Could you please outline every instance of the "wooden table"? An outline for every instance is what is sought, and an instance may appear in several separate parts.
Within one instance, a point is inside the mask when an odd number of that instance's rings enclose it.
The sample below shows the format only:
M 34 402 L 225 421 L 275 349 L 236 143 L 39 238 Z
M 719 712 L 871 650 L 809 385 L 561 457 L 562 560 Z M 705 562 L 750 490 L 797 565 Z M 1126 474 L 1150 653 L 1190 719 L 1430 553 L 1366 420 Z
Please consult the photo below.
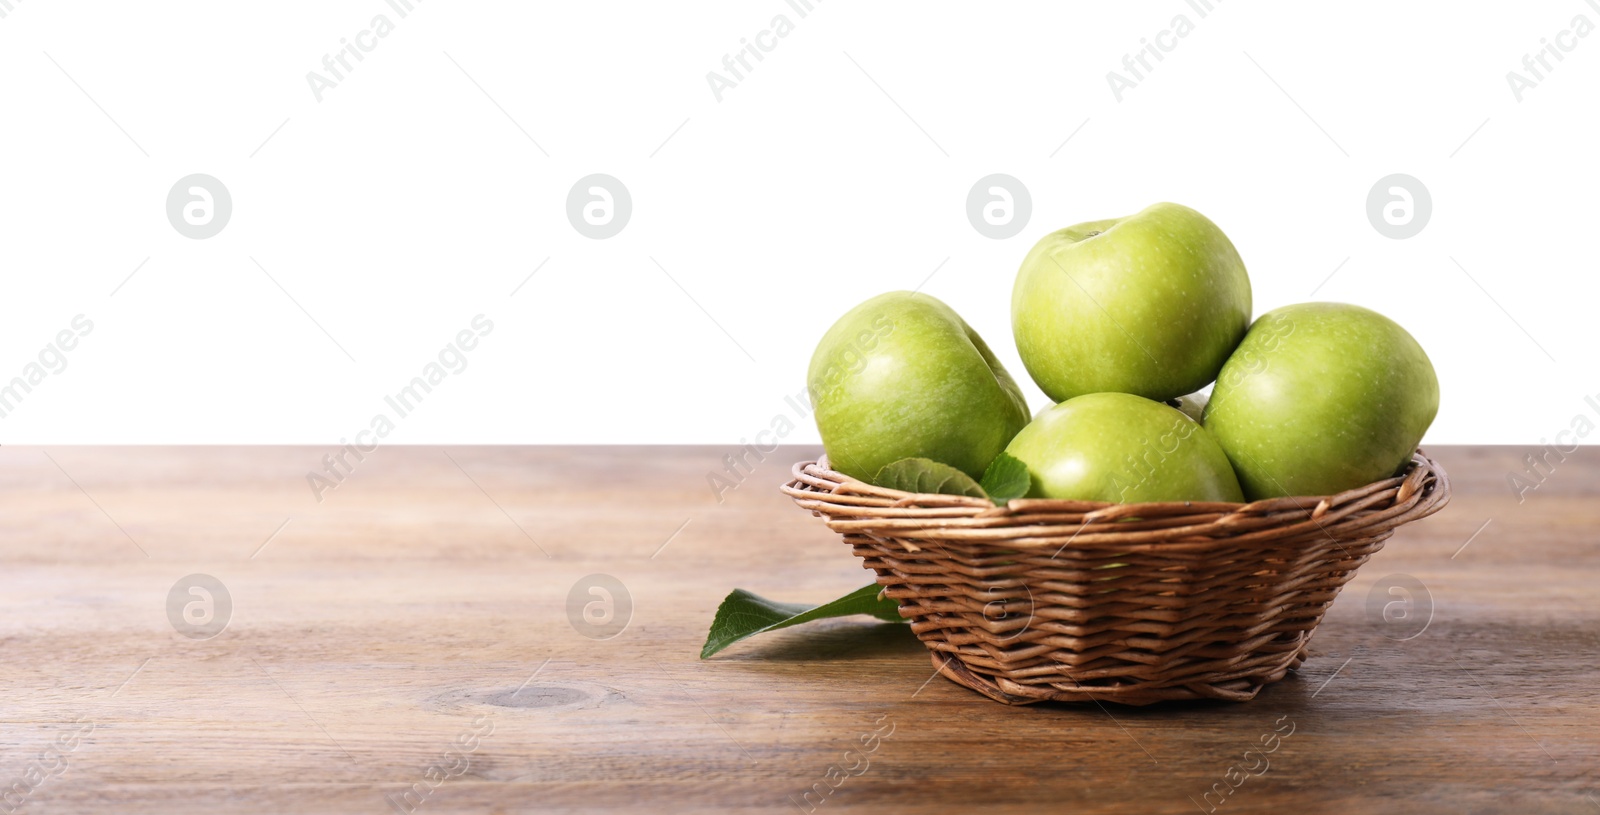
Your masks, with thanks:
M 726 812 L 867 810 L 881 812 L 1600 812 L 1600 456 L 1586 448 L 1564 460 L 1521 504 L 1506 482 L 1527 451 L 1511 448 L 1433 448 L 1455 480 L 1452 506 L 1399 534 L 1362 570 L 1326 618 L 1303 670 L 1247 704 L 1001 707 L 932 674 L 924 649 L 902 626 L 841 619 L 772 633 L 702 662 L 697 653 L 718 602 L 735 585 L 781 600 L 822 602 L 870 580 L 842 543 L 776 491 L 792 463 L 816 450 L 780 448 L 717 502 L 706 475 L 724 470 L 724 448 L 377 448 L 317 502 L 305 474 L 324 469 L 325 448 L 8 448 L 0 449 L 0 647 L 4 656 L 0 812 Z M 1435 611 L 1421 636 L 1398 642 L 1367 613 L 1368 589 L 1390 574 L 1412 575 L 1425 586 Z M 592 573 L 614 576 L 631 600 L 631 619 L 616 637 L 593 639 L 597 623 L 568 616 L 594 599 L 578 583 Z M 169 592 L 188 574 L 212 575 L 232 602 L 226 628 L 208 640 L 204 596 L 181 589 L 169 618 Z M 1270 755 L 1244 754 L 1277 733 Z

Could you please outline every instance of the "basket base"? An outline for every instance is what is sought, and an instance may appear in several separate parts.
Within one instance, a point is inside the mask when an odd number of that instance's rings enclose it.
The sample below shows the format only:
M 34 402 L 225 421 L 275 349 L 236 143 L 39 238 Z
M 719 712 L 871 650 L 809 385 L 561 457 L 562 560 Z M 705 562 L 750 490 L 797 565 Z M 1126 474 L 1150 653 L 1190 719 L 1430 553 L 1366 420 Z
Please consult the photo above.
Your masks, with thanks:
M 1280 680 L 1305 661 L 1310 638 L 1308 634 L 1279 666 L 1265 674 L 1221 682 L 1153 688 L 1126 686 L 1119 688 L 1109 687 L 1099 691 L 1061 689 L 1056 687 L 1028 686 L 978 673 L 947 652 L 930 651 L 931 662 L 938 672 L 947 679 L 995 701 L 1009 705 L 1025 705 L 1043 702 L 1114 702 L 1125 705 L 1140 706 L 1163 701 L 1211 699 L 1238 702 L 1251 701 L 1267 685 Z

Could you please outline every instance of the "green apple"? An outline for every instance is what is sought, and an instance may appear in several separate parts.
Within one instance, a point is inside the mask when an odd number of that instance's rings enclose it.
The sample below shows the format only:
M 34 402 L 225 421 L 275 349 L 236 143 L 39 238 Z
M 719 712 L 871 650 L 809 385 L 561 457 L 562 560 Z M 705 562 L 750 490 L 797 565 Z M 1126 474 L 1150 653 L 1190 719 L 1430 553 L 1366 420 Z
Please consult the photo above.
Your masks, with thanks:
M 1252 311 L 1251 289 L 1245 267 L 1232 243 L 1217 226 L 1198 211 L 1176 204 L 1158 203 L 1128 217 L 1089 222 L 1056 231 L 1042 238 L 1026 256 L 1016 277 L 1012 300 L 1013 333 L 1022 361 L 1035 382 L 1055 402 L 1094 392 L 1125 392 L 1160 401 L 1191 393 L 1210 383 L 1246 331 Z
M 1050 408 L 1017 434 L 1005 450 L 1027 466 L 1033 481 L 1028 497 L 1067 499 L 1121 503 L 1181 501 L 1242 502 L 1241 487 L 1221 447 L 1201 425 L 1177 409 L 1141 397 L 1123 393 L 1097 393 L 1076 397 Z
M 1205 406 L 1210 394 L 1206 392 L 1196 392 L 1178 398 L 1163 400 L 1163 404 L 1177 409 L 1197 422 L 1201 421 Z M 1059 403 L 1051 402 L 1042 407 L 1034 413 L 1034 421 Z
M 1308 303 L 1279 308 L 1260 317 L 1223 368 L 1202 420 L 1227 453 L 1249 498 L 1330 495 L 1395 475 L 1405 465 L 1438 412 L 1439 390 L 1435 371 L 1420 344 L 1398 324 L 1380 314 L 1358 306 L 1335 303 Z
M 882 466 L 904 458 L 923 457 L 947 464 L 977 478 L 1028 420 L 1028 408 L 1019 387 L 976 332 L 950 307 L 930 295 L 899 291 L 870 298 L 844 315 L 828 330 L 816 348 L 809 367 L 808 384 L 818 427 L 832 467 L 861 480 L 871 480 Z

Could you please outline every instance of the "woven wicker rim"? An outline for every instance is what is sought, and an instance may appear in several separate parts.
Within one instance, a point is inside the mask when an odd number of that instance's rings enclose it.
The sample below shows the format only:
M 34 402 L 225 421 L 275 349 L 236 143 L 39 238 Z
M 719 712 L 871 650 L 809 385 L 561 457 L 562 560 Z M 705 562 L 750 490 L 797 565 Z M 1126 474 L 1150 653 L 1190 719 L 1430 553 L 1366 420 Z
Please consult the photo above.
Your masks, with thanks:
M 898 538 L 908 551 L 918 551 L 914 540 L 1004 543 L 1007 548 L 1037 546 L 1109 547 L 1132 552 L 1148 547 L 1203 547 L 1219 536 L 1236 543 L 1276 538 L 1310 529 L 1347 532 L 1379 526 L 1391 529 L 1435 513 L 1447 503 L 1450 492 L 1447 472 L 1419 448 L 1400 475 L 1329 496 L 1282 497 L 1250 502 L 1171 502 L 1122 504 L 1054 499 L 1016 499 L 1001 507 L 987 498 L 906 492 L 875 486 L 830 469 L 826 457 L 793 465 L 791 481 L 780 488 L 800 506 L 824 517 L 832 531 Z

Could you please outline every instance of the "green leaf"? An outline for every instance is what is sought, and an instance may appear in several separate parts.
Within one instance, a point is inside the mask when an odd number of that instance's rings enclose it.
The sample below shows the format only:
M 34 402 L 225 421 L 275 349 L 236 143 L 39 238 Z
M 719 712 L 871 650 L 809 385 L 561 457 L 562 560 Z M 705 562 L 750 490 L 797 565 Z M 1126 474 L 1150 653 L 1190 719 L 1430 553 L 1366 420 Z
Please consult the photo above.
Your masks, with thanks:
M 1002 451 L 990 464 L 983 475 L 980 486 L 996 504 L 1004 505 L 1011 500 L 1027 496 L 1032 486 L 1032 477 L 1026 465 L 1021 461 L 1008 453 Z
M 987 497 L 982 487 L 972 478 L 958 469 L 927 458 L 907 458 L 886 465 L 880 469 L 872 481 L 875 486 L 909 492 L 967 496 L 982 498 Z
M 758 634 L 816 620 L 864 614 L 889 622 L 905 622 L 898 612 L 898 601 L 880 597 L 881 588 L 875 582 L 833 601 L 817 606 L 772 601 L 742 589 L 734 589 L 718 608 L 700 655 L 703 660 L 739 641 Z

